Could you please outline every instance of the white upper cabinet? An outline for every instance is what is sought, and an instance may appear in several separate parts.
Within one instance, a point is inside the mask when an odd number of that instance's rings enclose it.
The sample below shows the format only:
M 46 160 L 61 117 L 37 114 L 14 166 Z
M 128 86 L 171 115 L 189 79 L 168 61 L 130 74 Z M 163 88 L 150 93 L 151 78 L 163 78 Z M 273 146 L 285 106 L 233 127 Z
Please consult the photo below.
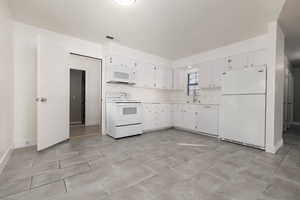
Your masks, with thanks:
M 171 68 L 158 66 L 151 64 L 146 64 L 145 63 L 143 72 L 144 86 L 147 88 L 167 89 L 172 89 L 172 77 L 173 77 Z
M 241 54 L 230 56 L 226 58 L 226 62 L 228 70 L 233 70 L 240 69 L 248 67 L 248 54 L 246 53 L 242 54 Z
M 149 88 L 156 88 L 156 69 L 155 65 L 149 63 L 145 63 L 144 65 L 143 63 L 143 75 L 144 83 L 144 87 Z
M 144 86 L 143 69 L 143 65 L 141 65 L 138 61 L 132 60 L 132 67 L 133 65 L 132 70 L 132 82 L 134 82 L 136 87 L 142 87 Z
M 125 61 L 125 58 L 122 56 L 116 55 L 112 55 L 108 57 L 108 64 L 111 65 L 123 65 Z
M 156 83 L 156 88 L 161 89 L 166 89 L 165 87 L 165 83 L 166 75 L 165 68 L 158 66 L 155 69 L 156 78 L 155 85 Z
M 212 62 L 205 62 L 198 65 L 197 66 L 199 79 L 199 83 L 198 83 L 200 88 L 211 88 L 212 86 Z
M 187 74 L 185 68 L 177 68 L 173 70 L 173 89 L 176 90 L 185 90 L 187 83 Z
M 230 56 L 226 58 L 226 62 L 228 70 L 242 69 L 243 68 L 253 67 L 265 65 L 267 64 L 267 57 L 268 59 L 267 53 L 268 53 L 266 49 L 261 49 L 263 50 L 252 51 L 254 52 L 249 52 L 241 54 Z
M 217 88 L 221 87 L 221 82 L 222 72 L 223 74 L 226 70 L 226 62 L 225 58 L 222 58 L 208 62 L 203 63 L 198 65 L 199 81 L 199 87 L 202 88 Z
M 212 70 L 211 74 L 212 78 L 212 87 L 217 88 L 221 87 L 221 83 L 222 75 L 225 71 L 226 73 L 226 62 L 225 58 L 221 58 L 212 62 Z
M 166 76 L 165 81 L 165 88 L 168 89 L 172 89 L 173 79 L 173 72 L 172 68 L 169 67 L 165 67 L 165 78 Z
M 172 89 L 172 77 L 173 77 L 172 73 L 172 69 L 168 67 L 159 66 L 157 67 L 156 68 L 156 84 L 157 88 L 162 89 Z
M 258 66 L 267 65 L 268 61 L 267 60 L 268 56 L 267 55 L 268 51 L 265 49 L 261 50 L 255 51 L 254 52 L 250 52 L 248 55 L 248 64 L 250 67 L 254 67 Z

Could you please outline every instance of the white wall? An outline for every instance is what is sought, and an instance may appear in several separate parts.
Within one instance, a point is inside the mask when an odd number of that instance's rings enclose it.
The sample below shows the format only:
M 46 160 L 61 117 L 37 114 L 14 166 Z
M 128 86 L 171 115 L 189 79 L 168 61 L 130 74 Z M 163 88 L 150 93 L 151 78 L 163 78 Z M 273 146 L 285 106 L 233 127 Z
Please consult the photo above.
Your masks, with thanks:
M 2 169 L 7 158 L 8 153 L 11 148 L 13 148 L 13 79 L 14 81 L 13 72 L 13 52 L 12 50 L 13 42 L 12 38 L 13 34 L 13 29 L 11 17 L 11 14 L 8 7 L 8 0 L 0 0 L 0 53 L 1 51 L 0 58 L 0 117 L 0 174 Z
M 15 71 L 15 86 L 14 90 L 15 98 L 15 120 L 14 141 L 16 148 L 33 145 L 36 144 L 36 109 L 35 105 L 36 91 L 36 53 L 37 37 L 40 35 L 44 37 L 49 37 L 60 43 L 70 52 L 103 59 L 102 78 L 103 82 L 105 82 L 105 55 L 114 54 L 121 54 L 135 59 L 149 62 L 155 64 L 170 65 L 170 61 L 163 58 L 125 47 L 112 43 L 103 45 L 86 41 L 60 34 L 17 22 L 13 23 L 15 28 L 14 35 L 14 55 L 15 63 L 14 67 Z M 102 86 L 102 107 L 104 112 L 102 112 L 102 130 L 105 134 L 105 96 L 106 92 L 115 91 L 128 92 L 132 97 L 144 101 L 157 102 L 166 100 L 170 96 L 162 91 L 149 89 L 137 88 L 127 86 L 104 84 Z
M 269 24 L 269 37 L 270 61 L 270 66 L 268 69 L 268 78 L 267 111 L 266 144 L 266 151 L 268 152 L 275 153 L 283 144 L 282 136 L 283 128 L 283 115 L 284 93 L 284 73 L 285 75 L 284 66 L 284 59 L 285 55 L 284 44 L 285 37 L 278 23 L 277 22 L 273 22 Z

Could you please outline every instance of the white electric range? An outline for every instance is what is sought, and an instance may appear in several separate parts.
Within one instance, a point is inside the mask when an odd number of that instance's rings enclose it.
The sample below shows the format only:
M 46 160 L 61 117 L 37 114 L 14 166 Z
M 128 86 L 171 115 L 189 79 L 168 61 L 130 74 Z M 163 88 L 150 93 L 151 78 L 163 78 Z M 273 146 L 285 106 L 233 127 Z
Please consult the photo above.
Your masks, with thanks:
M 143 124 L 142 107 L 142 103 L 137 100 L 128 99 L 128 95 L 125 93 L 120 93 L 120 95 L 110 96 L 106 98 L 106 126 L 107 134 L 115 138 L 121 138 L 130 136 L 139 135 L 143 133 Z

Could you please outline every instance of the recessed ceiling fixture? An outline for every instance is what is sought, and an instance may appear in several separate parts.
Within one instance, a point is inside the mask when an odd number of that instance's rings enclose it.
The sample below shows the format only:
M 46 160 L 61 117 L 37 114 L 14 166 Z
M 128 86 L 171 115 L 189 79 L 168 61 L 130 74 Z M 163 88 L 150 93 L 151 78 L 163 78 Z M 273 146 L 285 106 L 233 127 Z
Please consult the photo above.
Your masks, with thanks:
M 126 6 L 133 5 L 131 4 L 135 3 L 136 0 L 113 0 L 120 5 Z

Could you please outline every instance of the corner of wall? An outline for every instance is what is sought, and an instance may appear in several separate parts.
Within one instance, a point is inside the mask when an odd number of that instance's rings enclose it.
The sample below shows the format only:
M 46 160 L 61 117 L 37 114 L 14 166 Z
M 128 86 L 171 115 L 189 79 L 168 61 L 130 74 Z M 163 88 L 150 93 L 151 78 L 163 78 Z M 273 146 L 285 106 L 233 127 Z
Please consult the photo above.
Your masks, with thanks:
M 283 145 L 283 139 L 281 139 L 281 140 L 276 143 L 277 144 L 267 146 L 266 148 L 266 152 L 274 154 L 276 154 L 278 151 Z

